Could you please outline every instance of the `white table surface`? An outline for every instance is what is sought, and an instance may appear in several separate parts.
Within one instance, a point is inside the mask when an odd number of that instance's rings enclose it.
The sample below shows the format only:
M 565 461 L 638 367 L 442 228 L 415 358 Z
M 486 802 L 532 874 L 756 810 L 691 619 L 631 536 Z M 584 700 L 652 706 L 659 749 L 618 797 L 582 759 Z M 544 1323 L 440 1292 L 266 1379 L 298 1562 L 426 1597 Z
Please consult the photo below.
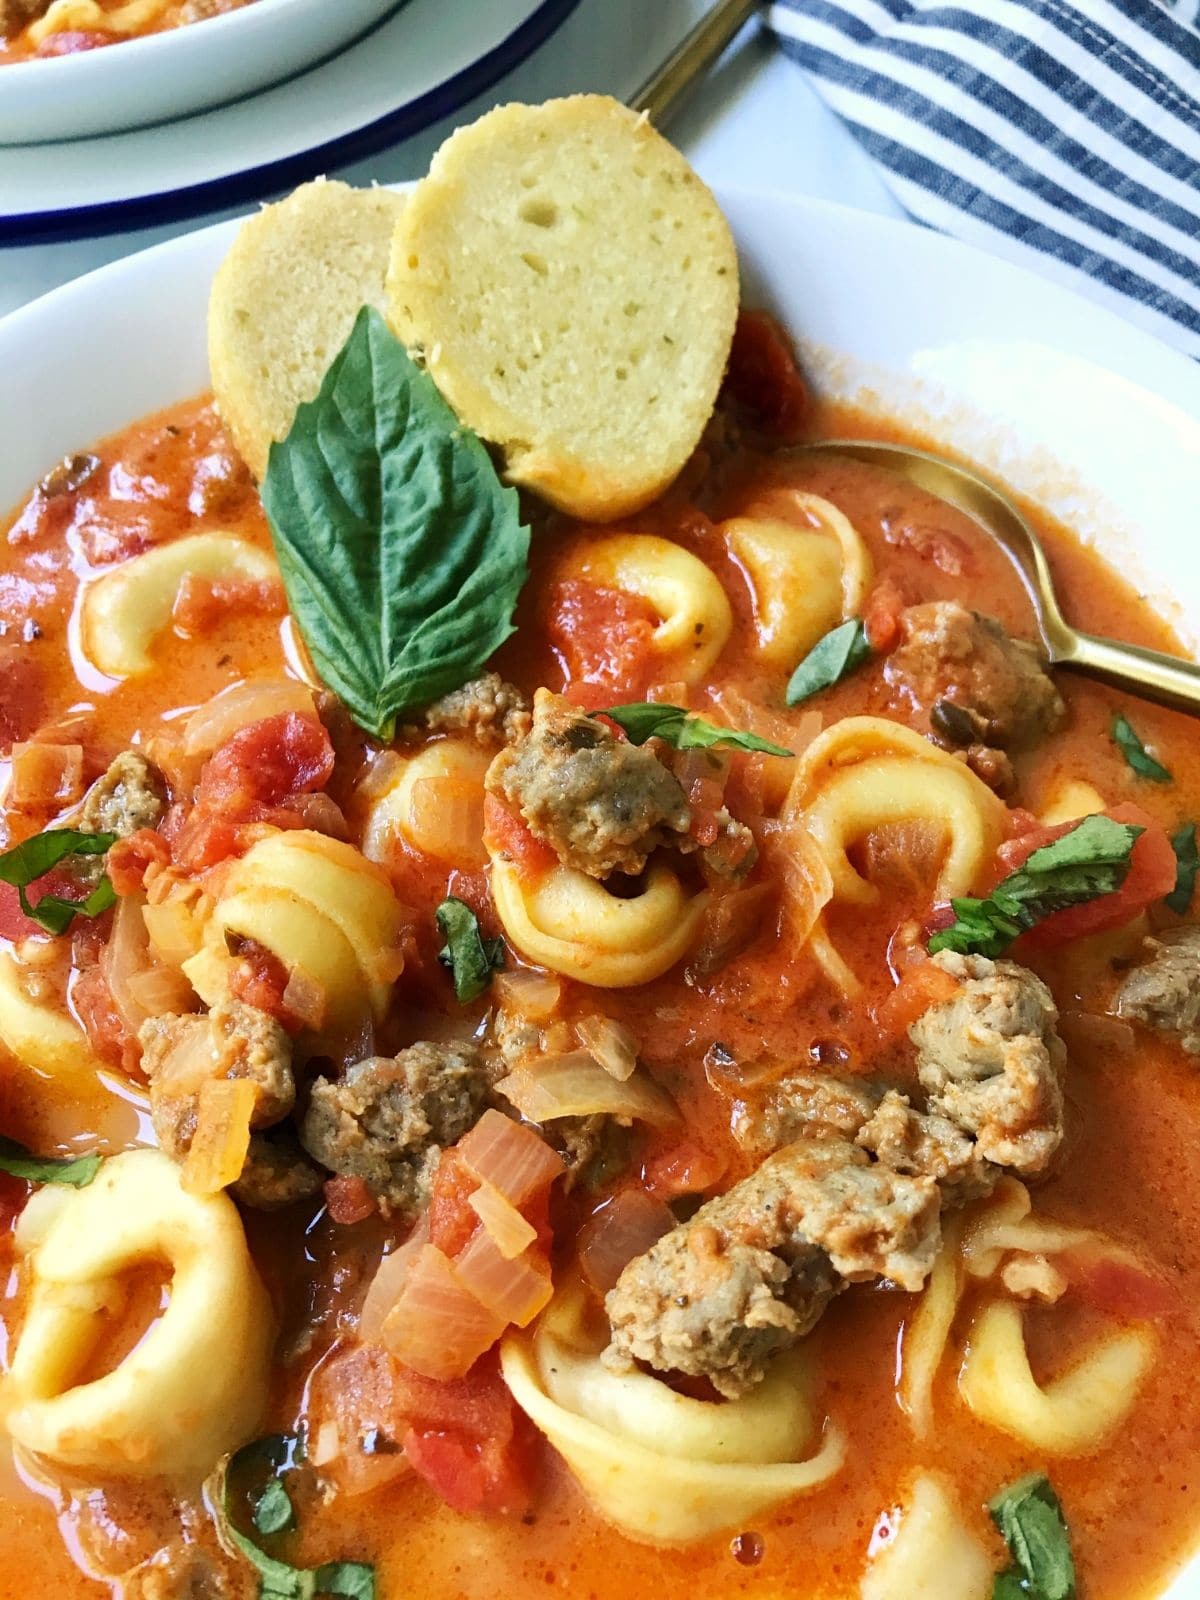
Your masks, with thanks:
M 792 63 L 783 58 L 767 38 L 747 32 L 665 129 L 707 180 L 830 198 L 876 212 L 902 214 L 869 160 Z M 589 89 L 627 98 L 705 10 L 711 0 L 583 0 L 566 24 L 522 65 L 451 118 L 369 160 L 336 171 L 350 182 L 392 181 L 419 176 L 450 129 L 503 100 L 536 100 Z M 66 281 L 116 258 L 235 212 L 224 212 L 182 223 L 71 243 L 0 249 L 0 315 Z

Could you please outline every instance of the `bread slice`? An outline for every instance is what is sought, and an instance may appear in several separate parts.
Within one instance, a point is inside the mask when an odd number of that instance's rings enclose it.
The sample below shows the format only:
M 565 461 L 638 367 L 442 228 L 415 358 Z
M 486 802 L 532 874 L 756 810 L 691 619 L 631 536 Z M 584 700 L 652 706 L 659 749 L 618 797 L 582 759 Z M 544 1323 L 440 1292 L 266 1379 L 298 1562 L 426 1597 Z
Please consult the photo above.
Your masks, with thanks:
M 694 449 L 713 408 L 729 352 L 738 305 L 737 257 L 730 230 L 713 196 L 679 153 L 642 118 L 606 96 L 582 95 L 535 106 L 503 105 L 455 134 L 442 146 L 399 221 L 387 283 L 391 322 L 404 343 L 422 348 L 429 371 L 459 418 L 502 450 L 507 476 L 571 514 L 594 520 L 611 520 L 644 506 L 672 482 Z
M 287 435 L 299 404 L 314 397 L 328 368 L 347 339 L 360 308 L 368 303 L 385 310 L 385 281 L 391 237 L 404 208 L 404 198 L 383 189 L 355 189 L 340 182 L 317 179 L 245 221 L 215 277 L 209 302 L 208 343 L 211 378 L 219 410 L 237 447 L 257 479 L 265 474 L 270 443 Z

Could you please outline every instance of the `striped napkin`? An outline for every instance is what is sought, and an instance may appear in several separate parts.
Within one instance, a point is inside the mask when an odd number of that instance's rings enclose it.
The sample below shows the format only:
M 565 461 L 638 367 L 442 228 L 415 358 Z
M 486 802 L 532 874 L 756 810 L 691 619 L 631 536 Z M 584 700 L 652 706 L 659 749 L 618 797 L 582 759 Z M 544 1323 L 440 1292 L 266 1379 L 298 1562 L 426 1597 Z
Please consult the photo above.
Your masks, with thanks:
M 878 0 L 778 0 L 765 13 L 784 50 L 811 74 L 820 93 L 874 158 L 897 198 L 915 218 L 1068 283 L 1112 307 L 1182 351 L 1200 359 L 1200 0 Z

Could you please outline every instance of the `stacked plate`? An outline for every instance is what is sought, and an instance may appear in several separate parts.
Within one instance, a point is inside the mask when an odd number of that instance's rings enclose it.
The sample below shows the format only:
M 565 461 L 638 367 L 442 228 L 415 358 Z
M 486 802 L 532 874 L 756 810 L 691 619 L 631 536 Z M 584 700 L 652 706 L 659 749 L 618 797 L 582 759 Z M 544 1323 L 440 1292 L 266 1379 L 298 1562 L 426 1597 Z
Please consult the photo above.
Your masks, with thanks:
M 205 21 L 102 49 L 0 65 L 0 244 L 28 244 L 140 227 L 253 201 L 335 166 L 373 154 L 449 114 L 511 70 L 557 28 L 580 0 L 356 0 L 256 0 L 251 4 Z

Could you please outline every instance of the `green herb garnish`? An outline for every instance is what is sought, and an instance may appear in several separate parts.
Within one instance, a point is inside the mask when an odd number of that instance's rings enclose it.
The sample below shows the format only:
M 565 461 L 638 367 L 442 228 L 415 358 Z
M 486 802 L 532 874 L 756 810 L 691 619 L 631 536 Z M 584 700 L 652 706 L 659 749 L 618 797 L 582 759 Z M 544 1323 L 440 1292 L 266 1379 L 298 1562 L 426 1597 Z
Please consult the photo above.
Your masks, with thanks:
M 1012 1556 L 1012 1568 L 996 1580 L 992 1600 L 1014 1600 L 1019 1595 L 1028 1600 L 1075 1600 L 1076 1579 L 1068 1531 L 1057 1496 L 1045 1475 L 1035 1472 L 1004 1489 L 988 1503 L 988 1509 Z
M 1177 868 L 1175 888 L 1163 898 L 1169 909 L 1181 916 L 1186 915 L 1192 903 L 1200 860 L 1197 850 L 1197 826 L 1194 821 L 1183 825 L 1171 838 L 1171 844 L 1176 857 Z
M 39 1158 L 16 1141 L 0 1136 L 0 1170 L 23 1180 L 42 1184 L 53 1183 L 79 1188 L 87 1187 L 94 1179 L 102 1163 L 102 1157 L 97 1154 L 74 1158 Z
M 359 1562 L 334 1561 L 311 1569 L 301 1569 L 267 1554 L 236 1526 L 233 1510 L 237 1484 L 253 1469 L 260 1475 L 265 1467 L 270 1475 L 255 1503 L 253 1522 L 260 1533 L 268 1536 L 294 1526 L 294 1509 L 280 1475 L 297 1467 L 303 1459 L 303 1444 L 294 1436 L 272 1435 L 250 1442 L 229 1459 L 222 1478 L 219 1504 L 225 1537 L 259 1573 L 259 1600 L 317 1600 L 320 1596 L 343 1597 L 347 1600 L 375 1600 L 374 1568 Z M 267 1519 L 276 1525 L 263 1527 L 260 1517 L 265 1503 L 268 1507 Z M 286 1505 L 286 1520 L 279 1520 Z
M 957 921 L 929 940 L 930 953 L 946 949 L 964 954 L 978 954 L 994 958 L 1003 954 L 1018 937 L 1058 911 L 1090 901 L 1119 889 L 1127 874 L 1133 845 L 1144 829 L 1135 825 L 1119 823 L 1103 815 L 1091 815 L 1060 838 L 1032 852 L 1022 867 L 1007 876 L 985 899 L 967 897 L 951 900 Z
M 62 828 L 45 831 L 0 854 L 0 880 L 17 888 L 21 911 L 52 934 L 59 935 L 66 931 L 77 914 L 94 917 L 109 909 L 115 902 L 115 893 L 107 876 L 102 877 L 87 897 L 78 901 L 54 894 L 43 895 L 35 904 L 28 900 L 25 889 L 70 856 L 93 856 L 105 854 L 116 840 L 116 834 L 83 832 L 75 829 Z
M 449 897 L 438 906 L 435 914 L 437 925 L 447 942 L 439 952 L 439 960 L 452 971 L 456 997 L 460 1003 L 468 1003 L 479 997 L 490 985 L 492 973 L 503 965 L 504 942 L 502 938 L 483 939 L 477 917 L 470 907 L 460 899 Z
M 272 444 L 262 494 L 291 611 L 320 675 L 364 729 L 383 739 L 391 738 L 397 718 L 466 683 L 513 631 L 512 612 L 528 571 L 529 530 L 521 523 L 516 492 L 502 486 L 484 444 L 458 421 L 429 376 L 415 366 L 376 310 L 364 306 L 314 400 L 301 405 L 286 441 Z
M 618 724 L 633 744 L 641 746 L 651 737 L 659 737 L 678 751 L 719 747 L 791 757 L 794 753 L 754 734 L 719 726 L 681 707 L 650 702 L 635 702 L 608 708 L 602 714 Z
M 1149 754 L 1127 718 L 1122 714 L 1116 714 L 1111 725 L 1111 736 L 1120 749 L 1129 767 L 1137 774 L 1154 782 L 1167 783 L 1174 781 L 1171 771 Z
M 800 704 L 817 693 L 841 681 L 869 659 L 872 654 L 861 619 L 851 618 L 822 637 L 812 648 L 796 668 L 787 686 L 785 698 L 789 706 Z

